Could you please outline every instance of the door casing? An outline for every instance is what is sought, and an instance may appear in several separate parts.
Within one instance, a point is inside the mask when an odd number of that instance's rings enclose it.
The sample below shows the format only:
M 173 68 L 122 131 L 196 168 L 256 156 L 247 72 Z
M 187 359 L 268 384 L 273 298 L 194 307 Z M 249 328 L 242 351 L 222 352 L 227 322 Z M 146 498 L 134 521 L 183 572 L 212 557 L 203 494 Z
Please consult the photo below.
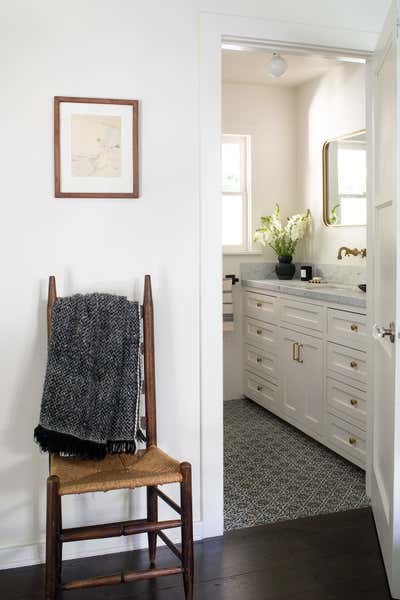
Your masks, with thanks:
M 221 81 L 221 41 L 248 42 L 270 46 L 282 46 L 300 49 L 309 52 L 341 56 L 350 55 L 368 59 L 375 47 L 378 37 L 376 33 L 353 30 L 321 27 L 251 18 L 202 13 L 200 17 L 199 82 L 200 201 L 199 206 L 199 231 L 200 325 L 201 445 L 201 501 L 203 538 L 223 535 L 223 360 L 221 307 L 222 297 L 221 285 L 222 275 L 221 251 L 222 247 L 220 187 Z M 367 68 L 367 99 L 371 78 Z M 367 114 L 372 109 L 367 100 Z M 371 124 L 368 116 L 367 128 Z M 373 257 L 369 256 L 368 264 Z

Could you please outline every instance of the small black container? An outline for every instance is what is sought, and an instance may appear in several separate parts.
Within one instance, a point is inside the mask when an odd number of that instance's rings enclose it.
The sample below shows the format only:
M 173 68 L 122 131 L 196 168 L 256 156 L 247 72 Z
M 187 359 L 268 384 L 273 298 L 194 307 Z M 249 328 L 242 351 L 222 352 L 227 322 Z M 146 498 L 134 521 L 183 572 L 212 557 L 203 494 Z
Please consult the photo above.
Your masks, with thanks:
M 292 262 L 292 256 L 278 256 L 279 263 L 276 265 L 275 270 L 278 279 L 283 280 L 292 280 L 295 273 L 295 266 Z
M 301 266 L 300 269 L 300 277 L 301 281 L 307 281 L 311 280 L 313 276 L 312 273 L 312 266 Z

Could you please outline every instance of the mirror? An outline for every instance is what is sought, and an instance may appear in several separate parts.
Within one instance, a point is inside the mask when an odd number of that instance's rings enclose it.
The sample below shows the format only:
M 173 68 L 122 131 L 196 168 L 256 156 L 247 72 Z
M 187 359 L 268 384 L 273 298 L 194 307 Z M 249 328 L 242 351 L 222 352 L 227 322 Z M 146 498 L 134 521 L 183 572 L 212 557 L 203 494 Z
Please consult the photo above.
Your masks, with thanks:
M 326 141 L 323 148 L 323 217 L 326 226 L 361 226 L 366 225 L 367 210 L 366 189 L 366 132 L 363 130 Z

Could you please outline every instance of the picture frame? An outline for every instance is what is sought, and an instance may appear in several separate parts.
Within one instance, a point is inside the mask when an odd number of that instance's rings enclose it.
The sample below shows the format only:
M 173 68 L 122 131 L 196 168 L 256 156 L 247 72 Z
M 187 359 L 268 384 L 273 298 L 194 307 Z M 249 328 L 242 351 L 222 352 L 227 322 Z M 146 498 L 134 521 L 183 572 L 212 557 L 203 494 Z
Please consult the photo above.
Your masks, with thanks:
M 139 198 L 139 101 L 131 100 L 55 96 L 54 101 L 54 178 L 55 198 Z

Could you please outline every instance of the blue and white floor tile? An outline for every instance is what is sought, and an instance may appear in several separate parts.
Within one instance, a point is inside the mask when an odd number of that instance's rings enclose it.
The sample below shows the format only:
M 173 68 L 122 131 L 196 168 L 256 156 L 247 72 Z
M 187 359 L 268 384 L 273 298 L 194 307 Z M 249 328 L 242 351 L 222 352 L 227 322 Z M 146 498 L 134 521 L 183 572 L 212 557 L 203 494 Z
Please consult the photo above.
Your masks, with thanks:
M 365 492 L 365 472 L 251 401 L 244 399 L 224 403 L 225 529 L 228 530 L 325 513 L 337 512 L 367 506 L 369 502 Z

